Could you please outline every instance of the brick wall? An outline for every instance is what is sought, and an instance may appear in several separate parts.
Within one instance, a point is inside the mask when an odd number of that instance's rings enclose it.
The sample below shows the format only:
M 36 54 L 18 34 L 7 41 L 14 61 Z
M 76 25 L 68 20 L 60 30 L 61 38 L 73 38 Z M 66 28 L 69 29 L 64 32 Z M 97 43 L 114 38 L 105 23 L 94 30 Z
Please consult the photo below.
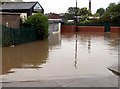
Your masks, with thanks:
M 104 26 L 78 26 L 78 30 L 81 32 L 104 32 Z M 61 29 L 62 27 L 61 32 L 75 32 L 76 26 L 68 26 L 62 25 Z M 120 27 L 111 27 L 111 32 L 120 32 Z

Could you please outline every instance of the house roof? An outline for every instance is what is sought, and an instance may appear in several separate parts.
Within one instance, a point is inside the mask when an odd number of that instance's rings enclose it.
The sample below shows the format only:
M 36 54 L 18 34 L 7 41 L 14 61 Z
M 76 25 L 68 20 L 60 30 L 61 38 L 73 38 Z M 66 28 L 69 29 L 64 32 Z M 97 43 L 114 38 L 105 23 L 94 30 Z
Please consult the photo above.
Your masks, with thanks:
M 0 15 L 20 15 L 20 13 L 16 13 L 4 12 L 0 12 Z
M 61 19 L 61 16 L 59 14 L 53 13 L 49 13 L 51 14 L 46 14 L 46 17 L 47 15 L 49 19 Z
M 33 7 L 38 3 L 42 9 L 43 9 L 41 5 L 37 2 L 3 2 L 0 6 L 0 10 L 25 10 L 29 9 Z

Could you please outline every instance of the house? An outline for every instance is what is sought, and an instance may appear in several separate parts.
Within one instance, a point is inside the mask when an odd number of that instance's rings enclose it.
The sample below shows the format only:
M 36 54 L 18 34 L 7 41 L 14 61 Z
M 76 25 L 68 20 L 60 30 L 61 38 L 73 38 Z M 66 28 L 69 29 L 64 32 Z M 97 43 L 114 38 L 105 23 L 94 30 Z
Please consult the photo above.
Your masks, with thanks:
M 0 13 L 0 24 L 6 26 L 6 27 L 15 28 L 20 28 L 20 14 L 18 13 L 12 13 L 2 12 L 4 13 Z
M 49 19 L 49 28 L 48 29 L 50 34 L 53 33 L 51 34 L 61 32 L 61 23 L 62 19 Z
M 54 13 L 50 13 L 45 15 L 50 19 L 61 19 L 61 16 L 58 14 Z
M 42 6 L 37 2 L 2 2 L 2 4 L 0 6 L 0 12 L 4 12 L 17 13 L 26 13 L 27 15 L 27 17 L 31 15 L 33 14 L 31 13 L 34 13 L 39 12 L 44 13 L 44 10 Z
M 62 20 L 60 15 L 55 13 L 46 13 L 48 14 L 44 14 L 48 17 L 49 21 L 49 28 L 48 29 L 50 34 L 61 32 L 61 24 Z
M 21 18 L 27 17 L 33 14 L 34 13 L 39 12 L 44 13 L 44 10 L 42 6 L 37 2 L 2 2 L 0 5 L 0 17 L 3 17 L 1 18 L 0 19 L 0 24 L 4 25 L 8 27 L 15 28 L 19 28 L 20 26 L 20 18 L 23 17 Z

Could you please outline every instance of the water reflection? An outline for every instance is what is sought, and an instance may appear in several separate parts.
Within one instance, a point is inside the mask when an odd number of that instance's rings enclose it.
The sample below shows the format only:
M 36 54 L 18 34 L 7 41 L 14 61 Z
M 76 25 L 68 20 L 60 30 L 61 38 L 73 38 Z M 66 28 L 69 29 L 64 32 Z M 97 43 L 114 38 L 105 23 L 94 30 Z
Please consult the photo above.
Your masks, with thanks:
M 90 53 L 91 47 L 91 38 L 89 36 L 88 41 L 88 53 Z
M 75 47 L 75 64 L 74 65 L 76 70 L 77 66 L 77 55 L 78 43 L 77 45 L 78 41 L 78 36 L 77 38 L 78 34 L 76 32 L 75 37 L 76 35 Z
M 53 48 L 56 47 L 60 47 L 61 45 L 61 37 L 60 33 L 54 33 L 56 34 L 51 35 L 53 34 L 49 35 L 49 39 L 48 37 L 49 41 L 49 46 L 53 47 Z M 52 47 L 51 49 L 52 51 Z
M 2 48 L 0 46 L 0 75 L 2 72 Z
M 120 40 L 119 39 L 120 37 L 118 33 L 104 33 L 104 40 L 109 43 L 106 45 L 108 45 L 112 47 L 111 50 L 118 51 L 118 47 Z
M 109 33 L 104 33 L 104 40 L 109 40 L 110 39 L 110 35 L 112 34 Z
M 54 47 L 59 46 L 61 45 L 60 38 L 60 34 L 53 34 L 55 35 L 50 35 L 48 40 L 40 41 L 38 41 L 30 43 L 20 45 L 13 47 L 15 48 L 7 47 L 3 48 L 2 51 L 2 74 L 8 73 L 12 73 L 15 71 L 9 71 L 13 68 L 17 68 L 28 69 L 32 68 L 36 69 L 43 68 L 39 65 L 45 64 L 49 58 L 48 59 L 49 53 L 50 52 L 48 51 L 53 50 Z
M 47 59 L 48 59 L 49 47 L 49 41 L 47 40 L 43 41 L 39 41 L 26 44 L 17 46 L 13 48 L 9 47 L 6 47 L 2 49 L 2 60 L 3 58 L 2 62 L 3 66 L 2 64 L 2 72 L 3 74 L 10 70 L 12 68 L 35 68 L 39 67 L 40 64 L 45 63 L 46 63 Z
M 8 79 L 9 80 L 19 80 L 26 79 L 24 80 L 33 79 L 47 79 L 51 78 L 72 77 L 89 76 L 94 77 L 95 75 L 98 76 L 106 76 L 111 74 L 109 73 L 107 69 L 108 67 L 116 64 L 118 59 L 118 53 L 117 49 L 118 45 L 117 43 L 119 38 L 115 33 L 106 34 L 97 32 L 98 33 L 87 33 L 81 32 L 79 33 L 68 33 L 56 34 L 50 35 L 48 40 L 34 42 L 16 46 L 14 48 L 8 47 L 2 48 L 3 52 L 2 56 L 3 56 L 2 66 L 4 78 Z M 111 48 L 113 53 L 111 54 Z M 22 75 L 19 77 L 17 76 Z M 5 74 L 8 73 L 8 75 Z

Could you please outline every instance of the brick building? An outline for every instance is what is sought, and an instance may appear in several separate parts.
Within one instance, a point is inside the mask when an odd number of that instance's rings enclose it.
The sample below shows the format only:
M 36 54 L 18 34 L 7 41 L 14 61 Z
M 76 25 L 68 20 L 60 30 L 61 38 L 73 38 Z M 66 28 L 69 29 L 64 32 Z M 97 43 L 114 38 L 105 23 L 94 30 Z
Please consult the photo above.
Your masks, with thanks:
M 61 16 L 58 14 L 54 13 L 50 13 L 45 15 L 50 19 L 61 19 Z

